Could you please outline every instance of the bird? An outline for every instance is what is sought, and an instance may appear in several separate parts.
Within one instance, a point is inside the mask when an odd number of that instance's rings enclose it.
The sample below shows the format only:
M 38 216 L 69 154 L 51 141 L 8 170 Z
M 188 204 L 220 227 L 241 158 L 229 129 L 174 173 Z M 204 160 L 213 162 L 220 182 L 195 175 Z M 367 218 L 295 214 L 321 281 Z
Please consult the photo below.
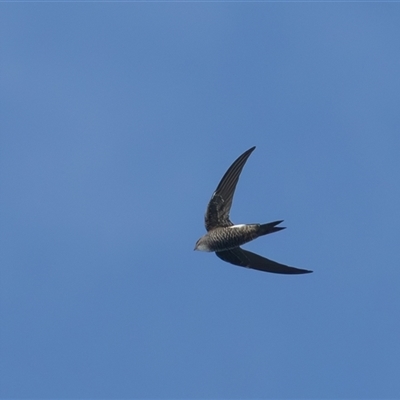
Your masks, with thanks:
M 197 241 L 194 250 L 209 252 L 215 252 L 216 256 L 226 262 L 239 266 L 261 271 L 280 274 L 304 274 L 314 272 L 309 270 L 296 268 L 279 263 L 243 249 L 241 246 L 261 236 L 265 235 L 285 229 L 285 227 L 278 226 L 284 220 L 278 220 L 273 222 L 262 224 L 257 223 L 247 224 L 236 224 L 232 223 L 229 216 L 232 204 L 234 193 L 242 170 L 247 160 L 256 147 L 255 145 L 246 151 L 236 159 L 226 172 L 219 183 L 208 204 L 205 215 L 205 227 L 208 232 Z

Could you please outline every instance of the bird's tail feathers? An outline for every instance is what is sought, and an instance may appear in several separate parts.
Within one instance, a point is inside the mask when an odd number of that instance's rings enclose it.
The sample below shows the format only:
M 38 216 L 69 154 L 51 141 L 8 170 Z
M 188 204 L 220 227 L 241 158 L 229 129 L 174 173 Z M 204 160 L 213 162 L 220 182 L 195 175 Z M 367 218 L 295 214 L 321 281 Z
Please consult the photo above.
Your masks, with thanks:
M 260 225 L 260 236 L 261 236 L 279 231 L 285 229 L 285 227 L 279 227 L 275 226 L 283 222 L 283 220 L 278 220 L 280 221 L 276 221 Z

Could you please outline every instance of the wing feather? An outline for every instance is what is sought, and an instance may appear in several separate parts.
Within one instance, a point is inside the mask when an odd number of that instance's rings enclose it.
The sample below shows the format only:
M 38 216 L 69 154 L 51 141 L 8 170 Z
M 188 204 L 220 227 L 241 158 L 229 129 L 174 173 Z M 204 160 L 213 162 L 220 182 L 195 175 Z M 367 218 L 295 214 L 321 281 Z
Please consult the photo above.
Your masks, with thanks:
M 205 226 L 208 232 L 209 231 L 217 227 L 224 227 L 233 225 L 229 218 L 229 215 L 235 190 L 242 170 L 248 158 L 255 148 L 254 146 L 239 156 L 229 168 L 224 175 L 212 196 L 207 208 L 205 216 Z
M 311 273 L 312 271 L 308 270 L 295 268 L 281 264 L 251 252 L 245 250 L 239 247 L 232 249 L 215 253 L 219 258 L 229 263 L 236 265 L 266 272 L 282 274 L 300 274 Z

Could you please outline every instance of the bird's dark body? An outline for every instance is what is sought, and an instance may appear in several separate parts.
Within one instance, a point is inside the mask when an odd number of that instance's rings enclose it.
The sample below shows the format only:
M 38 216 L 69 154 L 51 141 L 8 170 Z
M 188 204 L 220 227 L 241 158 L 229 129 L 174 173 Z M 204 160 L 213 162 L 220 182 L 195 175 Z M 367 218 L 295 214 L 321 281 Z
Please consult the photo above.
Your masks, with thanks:
M 234 248 L 242 245 L 254 239 L 258 236 L 259 225 L 245 225 L 238 227 L 228 227 L 216 228 L 212 230 L 205 235 L 209 249 L 214 252 L 226 250 Z
M 232 249 L 238 247 L 255 239 L 260 236 L 280 230 L 285 228 L 274 226 L 283 221 L 276 221 L 276 222 L 265 224 L 246 224 L 227 227 L 216 228 L 208 232 L 204 237 L 207 241 L 209 251 L 215 252 Z
M 229 215 L 236 186 L 241 172 L 250 154 L 254 151 L 255 147 L 252 147 L 237 158 L 224 175 L 209 202 L 205 216 L 205 225 L 207 233 L 196 242 L 195 250 L 214 252 L 221 259 L 232 264 L 262 271 L 283 274 L 301 274 L 313 272 L 308 270 L 300 269 L 281 264 L 245 250 L 240 247 L 240 246 L 253 240 L 258 237 L 284 229 L 284 227 L 277 227 L 283 220 L 262 224 L 248 224 L 234 225 L 230 220 Z

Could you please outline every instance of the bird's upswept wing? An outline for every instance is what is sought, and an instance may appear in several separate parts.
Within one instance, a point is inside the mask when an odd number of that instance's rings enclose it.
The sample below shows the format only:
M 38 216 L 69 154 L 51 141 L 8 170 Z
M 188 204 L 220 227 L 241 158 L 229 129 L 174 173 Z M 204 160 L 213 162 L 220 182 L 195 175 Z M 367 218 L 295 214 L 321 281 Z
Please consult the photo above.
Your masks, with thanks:
M 207 232 L 217 227 L 225 227 L 233 225 L 229 218 L 229 215 L 236 186 L 241 172 L 248 158 L 255 148 L 254 146 L 239 156 L 229 168 L 221 180 L 208 205 L 205 216 L 205 225 Z
M 236 265 L 266 272 L 282 274 L 301 274 L 310 273 L 313 271 L 291 267 L 284 265 L 268 259 L 256 254 L 245 250 L 239 247 L 215 253 L 219 258 L 229 263 Z

